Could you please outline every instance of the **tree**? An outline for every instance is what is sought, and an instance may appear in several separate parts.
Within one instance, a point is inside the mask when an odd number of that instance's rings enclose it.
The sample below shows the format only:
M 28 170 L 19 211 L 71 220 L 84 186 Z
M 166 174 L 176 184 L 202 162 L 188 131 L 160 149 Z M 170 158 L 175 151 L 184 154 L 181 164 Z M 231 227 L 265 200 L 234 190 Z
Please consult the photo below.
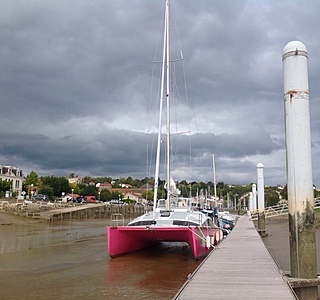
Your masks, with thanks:
M 53 197 L 53 188 L 47 185 L 45 185 L 41 186 L 38 190 L 38 194 L 43 194 L 47 196 L 48 196 L 49 199 L 52 199 Z
M 75 183 L 69 183 L 69 186 L 71 190 L 71 193 L 73 189 L 73 193 L 76 194 L 80 194 L 81 192 L 81 190 L 79 186 Z
M 193 184 L 192 182 L 191 189 L 191 195 L 194 196 L 195 196 L 200 193 L 201 185 L 201 184 L 194 182 Z
M 71 191 L 68 180 L 64 177 L 47 176 L 45 177 L 41 177 L 41 178 L 43 185 L 47 185 L 53 188 L 53 195 L 57 197 L 61 196 L 63 192 L 66 193 L 70 193 Z
M 146 190 L 142 192 L 142 197 L 145 199 L 149 201 L 153 201 L 154 194 L 154 190 Z
M 100 193 L 100 200 L 105 202 L 106 201 L 111 200 L 111 196 L 109 190 L 105 189 L 103 189 Z
M 279 195 L 279 193 L 271 187 L 266 187 L 264 191 L 265 201 L 265 205 L 266 207 L 273 206 L 277 204 L 278 204 L 279 200 L 280 200 Z
M 110 194 L 111 199 L 119 199 L 119 196 L 122 200 L 123 198 L 124 197 L 122 193 L 118 191 L 115 191 L 111 192 L 111 196 Z
M 86 196 L 97 196 L 98 190 L 97 192 L 97 188 L 93 185 L 87 185 L 89 186 L 85 186 L 81 191 L 81 195 Z
M 287 193 L 287 185 L 283 186 L 285 187 L 280 191 L 280 193 L 282 200 L 288 200 Z
M 39 177 L 38 176 L 36 172 L 32 170 L 26 177 L 25 185 L 29 185 L 33 184 L 35 186 L 39 185 L 38 184 Z
M 126 183 L 131 185 L 132 186 L 133 185 L 133 181 L 132 177 L 129 176 L 126 180 Z
M 96 177 L 94 180 L 95 183 L 103 183 L 108 182 L 108 178 L 106 177 Z
M 86 176 L 82 179 L 82 182 L 85 184 L 91 184 L 89 183 L 94 182 L 94 179 L 92 177 Z
M 181 195 L 184 197 L 189 197 L 190 195 L 190 185 L 184 180 L 180 182 L 177 186 L 177 188 L 181 191 Z
M 0 183 L 0 193 L 1 197 L 3 196 L 5 192 L 10 190 L 10 186 L 12 182 L 11 181 L 1 180 Z

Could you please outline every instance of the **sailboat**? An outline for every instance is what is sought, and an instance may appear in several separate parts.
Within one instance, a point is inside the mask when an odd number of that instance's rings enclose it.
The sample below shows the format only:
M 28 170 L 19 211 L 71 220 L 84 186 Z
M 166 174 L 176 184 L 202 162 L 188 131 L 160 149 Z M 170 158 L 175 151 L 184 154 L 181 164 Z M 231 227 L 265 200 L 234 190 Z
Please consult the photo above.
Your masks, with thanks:
M 223 237 L 222 230 L 214 224 L 212 218 L 195 209 L 192 205 L 192 198 L 181 197 L 181 194 L 171 176 L 170 155 L 171 143 L 170 118 L 170 62 L 169 35 L 169 0 L 165 0 L 165 19 L 162 61 L 161 89 L 160 94 L 160 109 L 158 133 L 155 175 L 153 207 L 153 211 L 148 212 L 132 220 L 125 226 L 107 226 L 108 250 L 109 257 L 114 257 L 131 252 L 140 250 L 154 245 L 160 242 L 184 242 L 188 244 L 195 259 L 197 259 L 209 253 L 220 241 Z M 157 199 L 160 158 L 162 115 L 162 110 L 164 99 L 166 102 L 166 182 L 165 187 L 166 191 L 166 195 L 165 199 Z

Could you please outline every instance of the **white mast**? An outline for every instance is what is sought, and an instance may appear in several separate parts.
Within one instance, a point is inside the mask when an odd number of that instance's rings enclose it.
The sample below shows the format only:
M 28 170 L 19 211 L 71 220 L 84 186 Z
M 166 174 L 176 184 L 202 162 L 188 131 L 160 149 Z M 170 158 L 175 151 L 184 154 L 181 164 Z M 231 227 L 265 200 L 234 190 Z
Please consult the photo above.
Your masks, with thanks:
M 168 199 L 170 199 L 169 195 L 170 187 L 170 114 L 169 110 L 170 106 L 169 89 L 169 65 L 170 61 L 169 56 L 169 2 L 170 1 L 166 0 L 165 17 L 164 29 L 163 42 L 162 70 L 161 80 L 160 101 L 159 115 L 158 132 L 157 143 L 156 166 L 155 173 L 154 196 L 154 202 L 153 217 L 155 220 L 155 210 L 157 206 L 157 198 L 158 182 L 159 174 L 160 156 L 161 138 L 162 116 L 163 105 L 164 95 L 165 75 L 166 73 L 166 89 L 167 111 L 167 138 L 166 142 L 167 146 L 167 183 L 166 181 Z
M 157 206 L 157 195 L 159 176 L 160 157 L 161 137 L 162 117 L 163 103 L 164 89 L 165 71 L 166 61 L 167 31 L 167 9 L 166 9 L 163 41 L 164 39 L 163 47 L 162 68 L 160 98 L 159 118 L 158 127 L 157 147 L 156 162 L 155 176 L 154 191 L 154 195 L 153 200 L 154 204 L 153 209 L 153 217 L 155 220 L 155 210 Z M 166 6 L 167 8 L 167 4 L 166 2 Z
M 213 166 L 213 171 L 214 187 L 214 196 L 216 202 L 217 193 L 216 190 L 216 174 L 215 165 L 214 154 L 212 154 Z
M 170 133 L 171 135 L 170 128 L 170 62 L 169 41 L 169 0 L 166 0 L 166 37 L 165 41 L 166 47 L 166 88 L 167 110 L 167 115 L 166 124 L 167 136 L 166 141 L 167 145 L 166 149 L 167 153 L 166 152 L 167 168 L 167 183 L 166 181 L 167 187 L 167 205 L 168 205 L 167 209 L 170 209 L 170 195 L 171 193 L 170 178 Z

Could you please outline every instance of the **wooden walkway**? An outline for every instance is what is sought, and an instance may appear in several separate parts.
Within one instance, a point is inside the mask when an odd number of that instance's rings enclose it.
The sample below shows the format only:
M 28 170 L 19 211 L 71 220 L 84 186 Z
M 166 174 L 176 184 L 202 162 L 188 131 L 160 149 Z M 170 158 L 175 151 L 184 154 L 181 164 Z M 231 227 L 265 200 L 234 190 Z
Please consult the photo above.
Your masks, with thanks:
M 175 297 L 174 299 L 184 300 L 191 299 L 275 299 L 298 299 L 286 281 L 285 277 L 279 269 L 263 243 L 252 222 L 247 215 L 240 217 L 234 229 L 224 241 L 213 251 L 209 255 L 187 281 L 184 286 Z

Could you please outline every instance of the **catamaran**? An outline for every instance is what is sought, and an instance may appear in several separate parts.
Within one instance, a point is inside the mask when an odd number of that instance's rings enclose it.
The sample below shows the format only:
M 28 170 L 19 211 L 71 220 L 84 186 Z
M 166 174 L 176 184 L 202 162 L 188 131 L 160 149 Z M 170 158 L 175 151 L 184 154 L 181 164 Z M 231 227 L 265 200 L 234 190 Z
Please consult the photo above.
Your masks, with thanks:
M 154 245 L 160 242 L 184 242 L 188 244 L 195 259 L 197 259 L 209 253 L 223 237 L 222 229 L 215 225 L 212 219 L 207 215 L 202 213 L 193 207 L 191 198 L 181 197 L 181 194 L 171 176 L 171 167 L 170 163 L 171 147 L 170 108 L 170 98 L 171 94 L 170 85 L 170 66 L 171 62 L 170 58 L 169 39 L 169 10 L 170 12 L 169 0 L 165 0 L 165 7 L 164 38 L 163 42 L 161 86 L 160 95 L 160 108 L 156 159 L 153 207 L 153 211 L 148 212 L 132 220 L 125 226 L 107 226 L 108 250 L 109 257 L 114 257 L 131 252 L 140 250 Z M 166 195 L 165 199 L 157 200 L 158 181 L 159 175 L 161 139 L 162 118 L 163 102 L 166 102 L 166 182 L 165 187 L 166 191 Z

